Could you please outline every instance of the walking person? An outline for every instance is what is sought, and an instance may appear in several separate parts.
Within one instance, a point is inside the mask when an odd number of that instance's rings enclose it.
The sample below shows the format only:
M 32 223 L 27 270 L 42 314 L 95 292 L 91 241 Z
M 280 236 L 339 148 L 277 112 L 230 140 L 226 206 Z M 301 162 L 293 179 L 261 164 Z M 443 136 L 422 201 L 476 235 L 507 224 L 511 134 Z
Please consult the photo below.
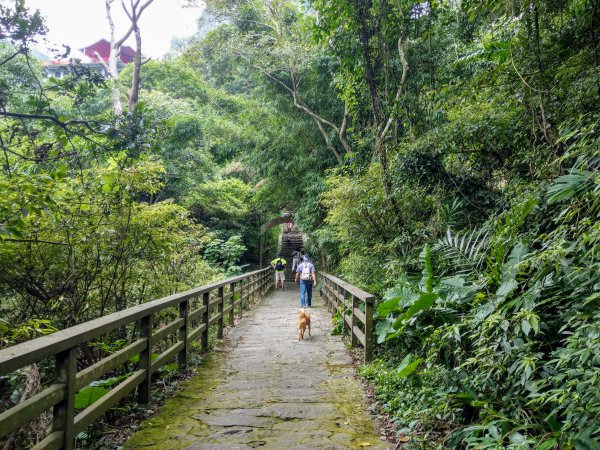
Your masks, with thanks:
M 271 265 L 275 270 L 275 288 L 277 291 L 278 285 L 278 279 L 281 285 L 281 289 L 284 290 L 285 275 L 285 271 L 286 261 L 281 256 L 281 254 L 278 254 L 276 259 L 271 261 Z
M 315 269 L 308 256 L 305 256 L 302 262 L 298 266 L 296 271 L 295 280 L 300 286 L 300 300 L 302 308 L 311 307 L 312 295 L 313 286 L 316 287 L 316 276 Z
M 300 248 L 297 247 L 293 253 L 292 254 L 293 260 L 292 273 L 295 273 L 298 265 L 300 263 L 301 259 L 301 255 Z

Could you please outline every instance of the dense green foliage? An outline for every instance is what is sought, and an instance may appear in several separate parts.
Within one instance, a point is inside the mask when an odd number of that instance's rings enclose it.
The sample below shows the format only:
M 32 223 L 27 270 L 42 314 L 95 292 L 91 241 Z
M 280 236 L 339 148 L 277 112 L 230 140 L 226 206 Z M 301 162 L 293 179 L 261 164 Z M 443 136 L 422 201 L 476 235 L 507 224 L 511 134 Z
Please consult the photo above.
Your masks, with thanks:
M 241 157 L 266 139 L 256 127 L 259 117 L 248 113 L 253 107 L 252 102 L 209 87 L 194 70 L 178 61 L 152 62 L 144 66 L 144 86 L 134 112 L 117 115 L 112 111 L 111 86 L 98 73 L 81 64 L 71 63 L 67 77 L 43 79 L 40 63 L 32 56 L 32 44 L 46 32 L 39 14 L 29 11 L 23 1 L 5 1 L 0 6 L 0 142 L 2 166 L 0 180 L 0 349 L 11 345 L 227 276 L 239 273 L 247 266 L 257 266 L 258 226 L 279 212 L 257 202 L 257 180 Z M 44 361 L 0 379 L 2 411 L 36 392 L 42 384 L 53 383 L 53 367 Z M 83 368 L 122 348 L 137 332 L 135 326 L 113 332 L 79 349 L 78 364 Z M 81 391 L 76 399 L 79 406 L 93 402 L 134 371 L 134 360 Z M 42 418 L 16 436 L 9 437 L 7 447 L 28 448 L 48 431 L 49 422 Z M 120 74 L 119 84 L 123 95 L 130 84 L 131 71 L 129 67 Z M 176 312 L 168 310 L 154 317 L 156 327 L 173 319 Z M 95 442 L 93 427 L 80 437 L 83 446 Z M 111 413 L 107 419 L 114 424 L 120 413 Z
M 211 14 L 228 20 L 191 46 L 186 57 L 215 84 L 237 96 L 260 98 L 289 122 L 284 140 L 276 139 L 251 163 L 267 177 L 268 201 L 286 201 L 296 212 L 296 219 L 310 236 L 310 253 L 319 256 L 319 267 L 335 268 L 344 278 L 384 297 L 378 309 L 379 362 L 366 367 L 364 374 L 375 382 L 382 402 L 405 433 L 420 432 L 413 445 L 532 448 L 592 448 L 599 445 L 598 372 L 600 368 L 597 327 L 598 295 L 598 124 L 599 114 L 598 3 L 589 1 L 450 2 L 314 0 L 309 11 L 294 2 L 209 1 Z M 280 152 L 283 145 L 295 145 L 294 154 Z M 288 185 L 278 183 L 285 169 Z M 342 161 L 329 158 L 336 151 Z
M 357 0 L 269 1 L 209 0 L 206 11 L 213 24 L 179 47 L 177 56 L 143 65 L 141 101 L 133 114 L 115 118 L 110 111 L 110 91 L 102 80 L 77 65 L 67 80 L 49 80 L 39 94 L 39 68 L 26 57 L 30 40 L 45 29 L 38 17 L 18 8 L 1 24 L 0 37 L 6 40 L 0 67 L 1 110 L 19 115 L 2 118 L 3 171 L 0 175 L 0 262 L 9 269 L 0 275 L 1 314 L 9 319 L 0 332 L 6 345 L 229 273 L 255 261 L 259 225 L 287 208 L 309 238 L 308 249 L 319 269 L 333 270 L 348 281 L 379 295 L 377 363 L 366 366 L 362 374 L 375 383 L 379 399 L 414 447 L 528 448 L 598 448 L 600 440 L 599 224 L 600 6 L 596 0 L 419 1 Z M 132 74 L 128 68 L 119 77 L 124 92 Z

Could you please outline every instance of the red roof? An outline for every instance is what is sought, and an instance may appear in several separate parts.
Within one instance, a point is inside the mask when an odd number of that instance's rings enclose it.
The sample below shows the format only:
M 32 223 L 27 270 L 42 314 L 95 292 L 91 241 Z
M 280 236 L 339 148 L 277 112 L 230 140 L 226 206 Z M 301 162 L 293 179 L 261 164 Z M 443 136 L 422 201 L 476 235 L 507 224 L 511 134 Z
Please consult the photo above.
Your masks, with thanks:
M 80 49 L 85 55 L 91 58 L 92 62 L 99 62 L 96 52 L 106 63 L 108 61 L 110 53 L 110 44 L 106 39 L 102 39 L 97 42 L 89 46 Z M 121 48 L 119 60 L 120 59 L 122 63 L 128 63 L 133 61 L 135 54 L 135 50 L 128 46 L 122 46 Z

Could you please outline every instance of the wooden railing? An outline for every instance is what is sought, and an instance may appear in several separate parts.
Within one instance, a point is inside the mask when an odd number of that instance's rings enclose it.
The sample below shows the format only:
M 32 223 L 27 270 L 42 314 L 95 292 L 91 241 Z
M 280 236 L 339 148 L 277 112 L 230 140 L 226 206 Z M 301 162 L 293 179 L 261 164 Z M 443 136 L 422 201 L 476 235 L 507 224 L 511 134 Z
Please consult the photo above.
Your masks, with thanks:
M 54 383 L 37 394 L 0 414 L 0 439 L 52 408 L 53 424 L 51 433 L 33 448 L 37 450 L 46 449 L 73 449 L 75 436 L 82 431 L 138 386 L 138 405 L 148 405 L 151 400 L 151 377 L 159 368 L 172 360 L 176 359 L 180 368 L 187 366 L 189 345 L 199 337 L 203 351 L 209 348 L 209 328 L 215 324 L 217 338 L 223 337 L 224 318 L 228 318 L 228 324 L 233 326 L 235 313 L 241 316 L 243 304 L 250 301 L 256 301 L 271 288 L 270 267 L 238 276 L 146 303 L 87 322 L 55 333 L 4 349 L 0 351 L 0 375 L 8 374 L 31 364 L 54 357 L 56 374 Z M 109 373 L 121 368 L 125 363 L 135 366 L 126 378 L 98 400 L 83 410 L 75 411 L 75 398 L 78 391 Z M 78 371 L 78 356 L 82 347 L 100 337 L 119 332 L 132 335 L 125 347 L 107 356 L 90 366 Z M 161 312 L 161 321 L 170 315 L 176 318 L 160 328 L 154 328 L 153 321 Z M 171 344 L 155 358 L 152 358 L 153 348 L 165 340 Z
M 364 362 L 371 361 L 372 357 L 373 341 L 373 310 L 374 296 L 340 279 L 326 273 L 319 273 L 319 277 L 321 285 L 320 296 L 325 301 L 329 310 L 340 314 L 343 320 L 343 334 L 350 334 L 351 344 L 354 348 L 359 342 L 364 347 Z

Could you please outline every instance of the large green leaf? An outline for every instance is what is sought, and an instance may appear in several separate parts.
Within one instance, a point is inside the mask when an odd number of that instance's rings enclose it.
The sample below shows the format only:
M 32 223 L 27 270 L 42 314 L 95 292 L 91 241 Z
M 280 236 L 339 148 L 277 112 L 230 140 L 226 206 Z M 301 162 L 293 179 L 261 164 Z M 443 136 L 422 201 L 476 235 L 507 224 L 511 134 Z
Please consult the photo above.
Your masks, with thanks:
M 404 314 L 397 318 L 393 325 L 394 328 L 399 329 L 409 320 L 421 311 L 422 311 L 431 307 L 439 297 L 438 293 L 432 292 L 428 292 L 426 293 L 422 293 L 417 300 Z
M 385 320 L 378 321 L 375 327 L 375 333 L 377 336 L 377 343 L 380 344 L 384 342 L 390 333 L 394 332 L 393 323 L 394 319 L 390 318 L 386 318 Z
M 82 409 L 86 408 L 95 402 L 111 390 L 104 387 L 96 386 L 87 386 L 78 392 L 75 397 L 75 409 Z
M 398 310 L 398 306 L 400 299 L 401 298 L 397 297 L 383 302 L 378 305 L 377 311 L 380 317 L 385 317 L 389 314 Z
M 422 358 L 418 358 L 411 362 L 412 354 L 408 354 L 403 360 L 400 364 L 397 369 L 398 376 L 401 378 L 405 378 L 414 372 L 420 363 L 422 362 Z

